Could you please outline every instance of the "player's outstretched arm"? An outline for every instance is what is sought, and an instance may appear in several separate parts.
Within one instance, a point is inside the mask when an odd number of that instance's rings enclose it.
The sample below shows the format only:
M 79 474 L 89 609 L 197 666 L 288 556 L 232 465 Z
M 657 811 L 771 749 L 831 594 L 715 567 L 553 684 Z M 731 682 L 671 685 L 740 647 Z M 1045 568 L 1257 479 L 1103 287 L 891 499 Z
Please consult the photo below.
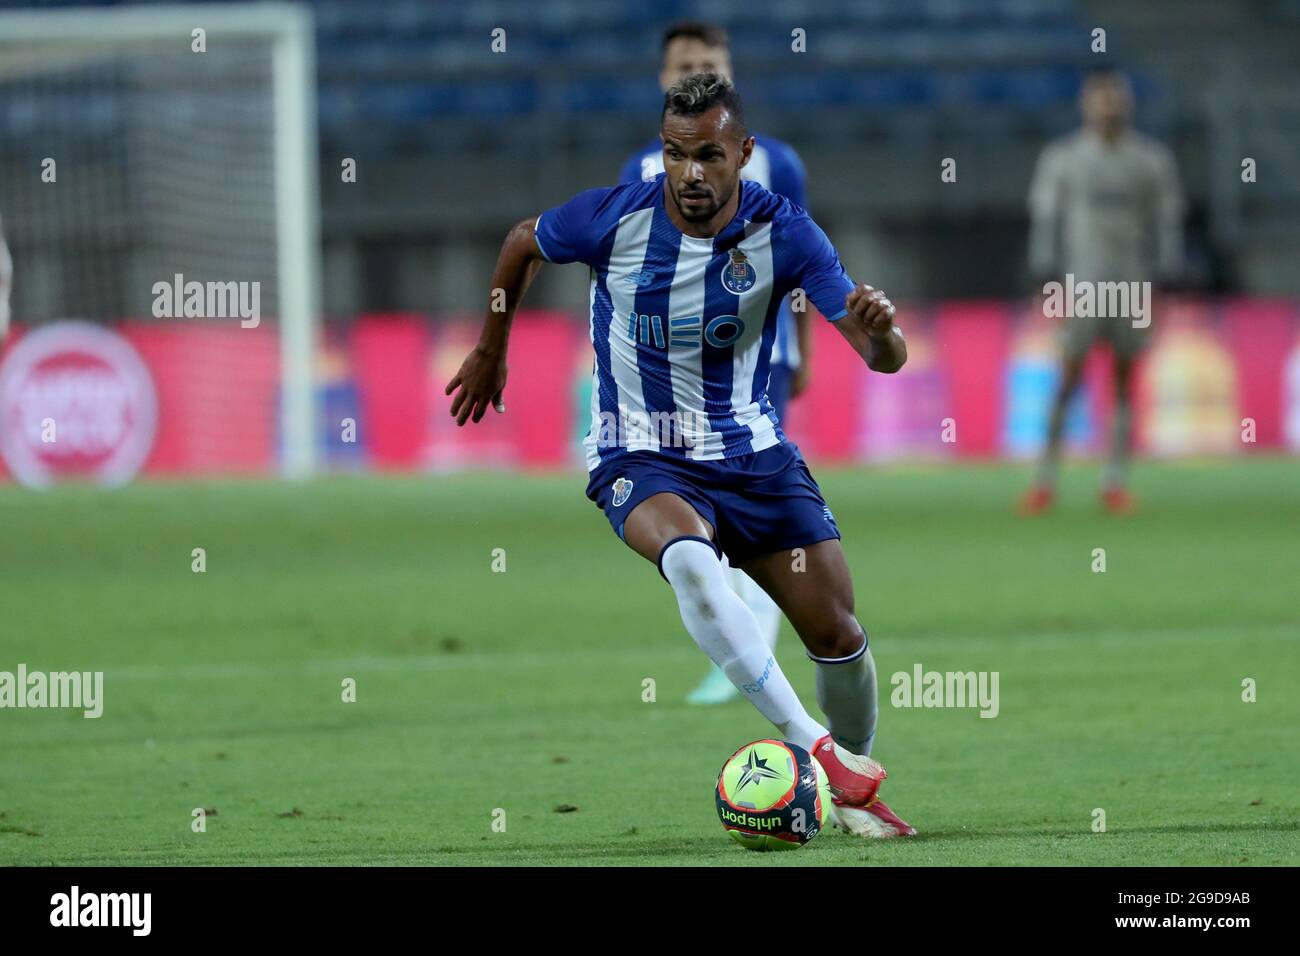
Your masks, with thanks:
M 503 394 L 507 376 L 506 354 L 511 323 L 524 294 L 544 259 L 534 236 L 535 218 L 522 221 L 513 227 L 504 242 L 493 273 L 489 306 L 478 344 L 465 359 L 459 370 L 446 386 L 445 395 L 455 394 L 450 407 L 450 414 L 457 419 L 457 426 L 463 426 L 467 421 L 480 422 L 490 404 L 499 414 L 505 411 Z
M 847 314 L 833 323 L 872 371 L 891 373 L 899 371 L 907 360 L 907 348 L 901 332 L 893 323 L 896 310 L 884 292 L 864 284 L 859 284 L 845 296 Z

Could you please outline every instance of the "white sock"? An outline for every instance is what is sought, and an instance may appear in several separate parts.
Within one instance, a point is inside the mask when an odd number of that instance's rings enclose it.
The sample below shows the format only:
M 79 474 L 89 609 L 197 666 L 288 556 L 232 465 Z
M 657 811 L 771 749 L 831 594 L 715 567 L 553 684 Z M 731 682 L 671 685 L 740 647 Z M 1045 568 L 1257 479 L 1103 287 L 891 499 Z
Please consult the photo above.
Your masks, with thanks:
M 816 664 L 816 688 L 819 705 L 826 715 L 834 742 L 854 753 L 869 756 L 875 733 L 877 718 L 877 684 L 875 663 L 867 645 L 864 631 L 862 650 L 843 658 L 826 658 L 810 657 Z
M 694 640 L 750 702 L 778 729 L 782 737 L 808 750 L 828 731 L 809 716 L 760 634 L 754 615 L 726 582 L 723 567 L 712 544 L 700 538 L 677 538 L 664 548 L 659 560 L 660 570 L 676 594 L 683 623 Z
M 782 614 L 779 607 L 763 589 L 750 576 L 740 569 L 729 566 L 724 556 L 723 562 L 730 585 L 754 615 L 760 631 L 768 648 L 775 650 Z

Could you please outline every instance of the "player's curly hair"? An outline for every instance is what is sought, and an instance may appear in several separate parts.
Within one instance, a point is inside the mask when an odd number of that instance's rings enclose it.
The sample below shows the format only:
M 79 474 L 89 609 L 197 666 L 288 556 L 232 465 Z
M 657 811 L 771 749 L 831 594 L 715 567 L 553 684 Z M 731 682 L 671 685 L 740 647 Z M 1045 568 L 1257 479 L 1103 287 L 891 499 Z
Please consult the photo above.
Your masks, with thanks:
M 738 92 L 730 81 L 716 73 L 700 73 L 688 76 L 677 82 L 666 92 L 661 117 L 669 113 L 685 116 L 699 115 L 719 104 L 725 107 L 743 135 L 746 129 L 743 106 Z

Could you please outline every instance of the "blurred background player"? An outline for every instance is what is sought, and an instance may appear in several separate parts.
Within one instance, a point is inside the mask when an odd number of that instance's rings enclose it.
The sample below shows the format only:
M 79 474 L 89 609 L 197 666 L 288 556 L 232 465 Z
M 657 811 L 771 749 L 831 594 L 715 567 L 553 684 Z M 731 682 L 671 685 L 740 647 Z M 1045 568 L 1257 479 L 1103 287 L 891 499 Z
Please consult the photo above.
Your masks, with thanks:
M 680 21 L 667 28 L 663 36 L 659 83 L 664 94 L 678 81 L 693 74 L 710 72 L 733 80 L 728 37 L 722 26 L 699 21 Z M 810 378 L 811 328 L 806 309 L 795 313 L 788 298 L 781 305 L 772 349 L 768 395 L 780 421 L 784 423 L 786 402 L 804 391 Z M 741 170 L 741 176 L 791 200 L 806 209 L 805 166 L 793 148 L 779 140 L 755 134 L 755 143 L 749 164 Z M 766 593 L 740 569 L 727 568 L 730 584 L 754 614 L 769 646 L 774 649 L 780 628 L 781 611 Z M 663 144 L 658 136 L 625 162 L 618 180 L 622 183 L 651 180 L 664 171 Z M 714 665 L 704 679 L 686 696 L 689 703 L 716 704 L 739 698 L 739 693 L 721 670 Z
M 0 220 L 0 343 L 7 337 L 10 321 L 10 296 L 12 285 L 12 260 L 4 237 L 2 217 Z
M 1181 269 L 1183 205 L 1175 160 L 1167 147 L 1131 128 L 1133 94 L 1127 77 L 1115 68 L 1093 72 L 1085 79 L 1080 96 L 1083 128 L 1049 144 L 1040 155 L 1030 189 L 1030 270 L 1038 282 L 1063 281 L 1069 273 L 1076 283 L 1172 281 Z M 1054 499 L 1066 410 L 1082 379 L 1086 357 L 1095 344 L 1106 342 L 1112 354 L 1115 396 L 1110 453 L 1103 479 L 1102 501 L 1111 512 L 1126 513 L 1134 507 L 1127 485 L 1132 423 L 1132 385 L 1135 362 L 1150 340 L 1151 326 L 1137 328 L 1128 317 L 1075 317 L 1064 318 L 1062 371 L 1050 415 L 1048 433 L 1034 486 L 1021 498 L 1020 511 L 1037 515 L 1050 507 Z

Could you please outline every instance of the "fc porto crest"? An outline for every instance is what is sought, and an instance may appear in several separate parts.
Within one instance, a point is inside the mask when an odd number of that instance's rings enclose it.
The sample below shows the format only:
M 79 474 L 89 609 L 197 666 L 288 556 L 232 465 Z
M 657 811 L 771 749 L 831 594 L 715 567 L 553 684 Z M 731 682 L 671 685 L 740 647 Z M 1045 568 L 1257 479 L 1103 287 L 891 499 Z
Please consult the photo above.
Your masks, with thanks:
M 612 487 L 614 494 L 612 503 L 614 507 L 619 507 L 626 503 L 633 489 L 633 481 L 620 476 L 613 484 Z
M 730 261 L 721 273 L 722 283 L 727 291 L 738 295 L 748 291 L 753 287 L 756 281 L 756 273 L 752 265 L 748 262 L 746 254 L 738 248 L 734 248 L 729 251 Z

